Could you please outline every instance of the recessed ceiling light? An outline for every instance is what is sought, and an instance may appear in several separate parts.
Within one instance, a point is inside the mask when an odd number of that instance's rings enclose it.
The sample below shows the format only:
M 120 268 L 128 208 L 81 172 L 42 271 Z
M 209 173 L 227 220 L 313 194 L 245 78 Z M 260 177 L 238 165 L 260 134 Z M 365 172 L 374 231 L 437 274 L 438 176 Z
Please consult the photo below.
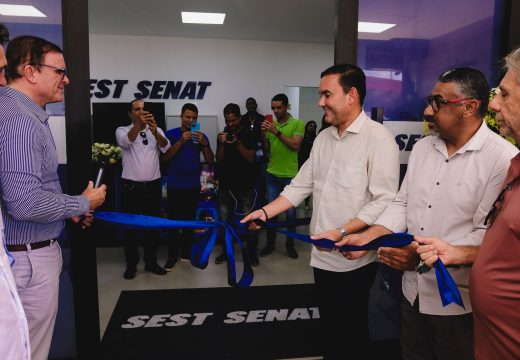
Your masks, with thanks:
M 395 26 L 396 24 L 381 23 L 367 22 L 358 22 L 358 32 L 373 33 L 380 33 L 389 29 Z
M 0 15 L 9 16 L 14 16 L 37 17 L 47 17 L 46 15 L 34 7 L 29 5 L 22 5 L 4 4 L 0 4 Z
M 226 14 L 224 13 L 213 13 L 191 12 L 181 12 L 182 20 L 183 23 L 206 24 L 223 24 Z

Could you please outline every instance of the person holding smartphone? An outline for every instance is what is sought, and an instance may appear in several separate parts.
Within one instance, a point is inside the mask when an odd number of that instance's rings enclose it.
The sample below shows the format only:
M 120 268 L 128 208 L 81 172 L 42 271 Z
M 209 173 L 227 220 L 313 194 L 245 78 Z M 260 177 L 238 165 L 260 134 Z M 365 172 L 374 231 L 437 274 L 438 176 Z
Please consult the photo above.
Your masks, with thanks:
M 124 212 L 154 216 L 160 216 L 161 206 L 161 191 L 160 154 L 165 152 L 169 148 L 170 144 L 166 138 L 163 131 L 158 127 L 153 114 L 145 110 L 145 101 L 137 99 L 131 102 L 128 111 L 128 115 L 132 122 L 130 125 L 119 127 L 116 131 L 116 139 L 122 150 L 122 162 L 123 166 L 122 177 L 123 190 L 122 195 L 122 207 Z M 124 242 L 126 263 L 126 268 L 123 277 L 128 280 L 135 278 L 139 258 L 138 249 L 138 237 L 143 234 L 131 229 L 127 234 Z M 146 232 L 143 236 L 148 236 L 152 238 L 144 240 L 144 253 L 145 271 L 164 276 L 167 272 L 157 264 L 156 254 L 159 232 Z
M 180 220 L 195 220 L 197 205 L 200 199 L 200 176 L 202 168 L 200 160 L 201 152 L 206 163 L 211 166 L 214 162 L 214 155 L 210 147 L 207 136 L 200 131 L 200 125 L 197 121 L 198 115 L 198 109 L 196 105 L 191 103 L 186 103 L 181 109 L 181 126 L 167 131 L 166 136 L 172 145 L 162 156 L 162 161 L 167 163 L 168 212 L 171 219 Z M 179 249 L 181 259 L 189 260 L 193 236 L 193 232 L 189 229 L 182 229 L 182 231 L 173 231 L 168 247 L 168 258 L 164 267 L 167 272 L 172 270 L 179 256 Z
M 289 112 L 289 106 L 288 97 L 284 94 L 277 94 L 272 98 L 271 105 L 272 110 L 277 120 L 273 121 L 272 115 L 266 115 L 266 118 L 262 124 L 262 129 L 265 133 L 265 147 L 269 149 L 270 158 L 267 170 L 266 180 L 267 202 L 273 202 L 283 190 L 285 186 L 290 184 L 291 180 L 295 177 L 298 171 L 298 154 L 304 135 L 304 124 L 301 120 L 293 118 Z M 275 247 L 276 232 L 272 229 L 267 229 L 267 240 L 266 244 L 260 253 L 261 257 L 267 256 L 273 252 Z M 294 246 L 294 238 L 287 237 L 285 245 L 287 254 L 290 258 L 297 259 L 298 254 Z M 296 213 L 295 209 L 291 207 L 286 212 L 286 217 L 288 221 L 292 221 L 296 219 Z M 287 229 L 294 232 L 296 227 L 292 226 Z

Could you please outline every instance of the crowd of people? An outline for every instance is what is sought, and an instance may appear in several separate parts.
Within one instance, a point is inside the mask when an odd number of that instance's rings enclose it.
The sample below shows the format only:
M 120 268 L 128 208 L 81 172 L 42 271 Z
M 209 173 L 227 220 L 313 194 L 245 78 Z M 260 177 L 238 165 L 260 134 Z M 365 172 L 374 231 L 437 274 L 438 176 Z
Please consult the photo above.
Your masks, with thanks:
M 123 155 L 123 212 L 159 216 L 161 193 L 161 161 L 168 169 L 168 217 L 193 221 L 200 196 L 201 154 L 207 164 L 214 164 L 220 185 L 218 196 L 220 218 L 229 221 L 236 217 L 248 225 L 247 250 L 251 263 L 257 266 L 258 229 L 284 212 L 289 221 L 295 218 L 294 209 L 312 195 L 312 215 L 309 232 L 313 239 L 330 239 L 337 245 L 365 245 L 386 234 L 405 232 L 414 235 L 414 242 L 402 248 L 381 247 L 377 252 L 342 251 L 313 247 L 311 258 L 320 315 L 320 332 L 333 336 L 324 346 L 324 359 L 371 358 L 371 341 L 368 329 L 368 299 L 378 262 L 402 271 L 401 346 L 402 359 L 520 359 L 520 264 L 516 257 L 520 252 L 518 209 L 520 202 L 520 156 L 517 148 L 487 128 L 483 118 L 489 106 L 495 112 L 501 133 L 520 142 L 520 49 L 513 50 L 505 59 L 506 74 L 489 104 L 489 85 L 481 71 L 467 67 L 455 68 L 441 74 L 428 97 L 424 115 L 432 134 L 416 142 L 409 159 L 407 172 L 399 189 L 399 151 L 393 136 L 385 126 L 370 119 L 362 109 L 366 91 L 366 76 L 356 65 L 338 64 L 321 72 L 318 106 L 324 110 L 323 122 L 330 124 L 316 135 L 316 122 L 307 125 L 290 115 L 287 95 L 277 93 L 270 103 L 275 118 L 258 114 L 255 98 L 246 99 L 247 113 L 242 116 L 239 105 L 230 103 L 223 108 L 226 128 L 218 134 L 216 153 L 211 150 L 208 138 L 197 125 L 198 108 L 189 102 L 182 107 L 180 127 L 163 132 L 142 99 L 130 102 L 127 114 L 132 124 L 118 128 L 115 134 Z M 57 239 L 67 219 L 86 228 L 93 223 L 92 211 L 104 202 L 107 187 L 89 183 L 81 195 L 71 196 L 62 193 L 57 172 L 57 156 L 45 109 L 46 104 L 63 101 L 65 87 L 69 82 L 61 48 L 36 36 L 20 36 L 9 42 L 6 52 L 0 46 L 0 185 L 1 192 L 0 241 L 0 352 L 5 359 L 47 359 L 57 311 L 61 252 Z M 167 262 L 162 268 L 156 261 L 158 234 L 148 235 L 143 257 L 146 271 L 162 276 L 173 269 L 177 260 L 188 257 L 194 234 L 183 229 L 170 233 Z M 439 258 L 446 265 L 462 296 L 464 307 L 454 304 L 442 306 L 434 271 L 428 271 Z M 137 276 L 139 233 L 131 232 L 125 241 L 125 280 Z M 267 256 L 275 250 L 275 232 L 267 232 L 267 242 L 258 255 Z M 298 258 L 293 239 L 287 236 L 285 246 L 289 258 Z M 259 150 L 268 157 L 267 166 L 257 160 Z M 226 262 L 225 250 L 215 261 Z

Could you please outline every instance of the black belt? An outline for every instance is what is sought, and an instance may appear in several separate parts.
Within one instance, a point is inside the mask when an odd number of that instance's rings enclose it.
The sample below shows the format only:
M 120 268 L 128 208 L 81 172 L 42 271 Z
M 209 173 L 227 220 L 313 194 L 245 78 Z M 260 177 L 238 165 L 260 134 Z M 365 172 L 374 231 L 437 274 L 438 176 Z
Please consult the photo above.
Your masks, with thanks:
M 122 182 L 128 184 L 128 185 L 132 185 L 140 187 L 145 187 L 157 184 L 158 183 L 160 183 L 161 179 L 159 178 L 155 180 L 144 182 L 135 181 L 127 179 L 121 178 Z
M 16 245 L 6 244 L 6 246 L 7 250 L 11 252 L 26 251 L 29 249 L 33 250 L 42 248 L 50 246 L 52 244 L 58 240 L 56 239 L 49 239 L 51 240 L 46 240 L 38 242 L 20 245 Z

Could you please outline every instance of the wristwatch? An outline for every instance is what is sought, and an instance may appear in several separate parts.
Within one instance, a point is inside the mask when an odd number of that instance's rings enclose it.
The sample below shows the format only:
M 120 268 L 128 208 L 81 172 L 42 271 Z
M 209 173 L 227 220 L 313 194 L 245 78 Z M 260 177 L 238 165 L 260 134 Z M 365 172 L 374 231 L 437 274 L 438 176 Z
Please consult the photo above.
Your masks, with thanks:
M 345 229 L 344 227 L 337 227 L 339 228 L 335 228 L 340 232 L 340 240 L 341 240 L 349 234 Z

